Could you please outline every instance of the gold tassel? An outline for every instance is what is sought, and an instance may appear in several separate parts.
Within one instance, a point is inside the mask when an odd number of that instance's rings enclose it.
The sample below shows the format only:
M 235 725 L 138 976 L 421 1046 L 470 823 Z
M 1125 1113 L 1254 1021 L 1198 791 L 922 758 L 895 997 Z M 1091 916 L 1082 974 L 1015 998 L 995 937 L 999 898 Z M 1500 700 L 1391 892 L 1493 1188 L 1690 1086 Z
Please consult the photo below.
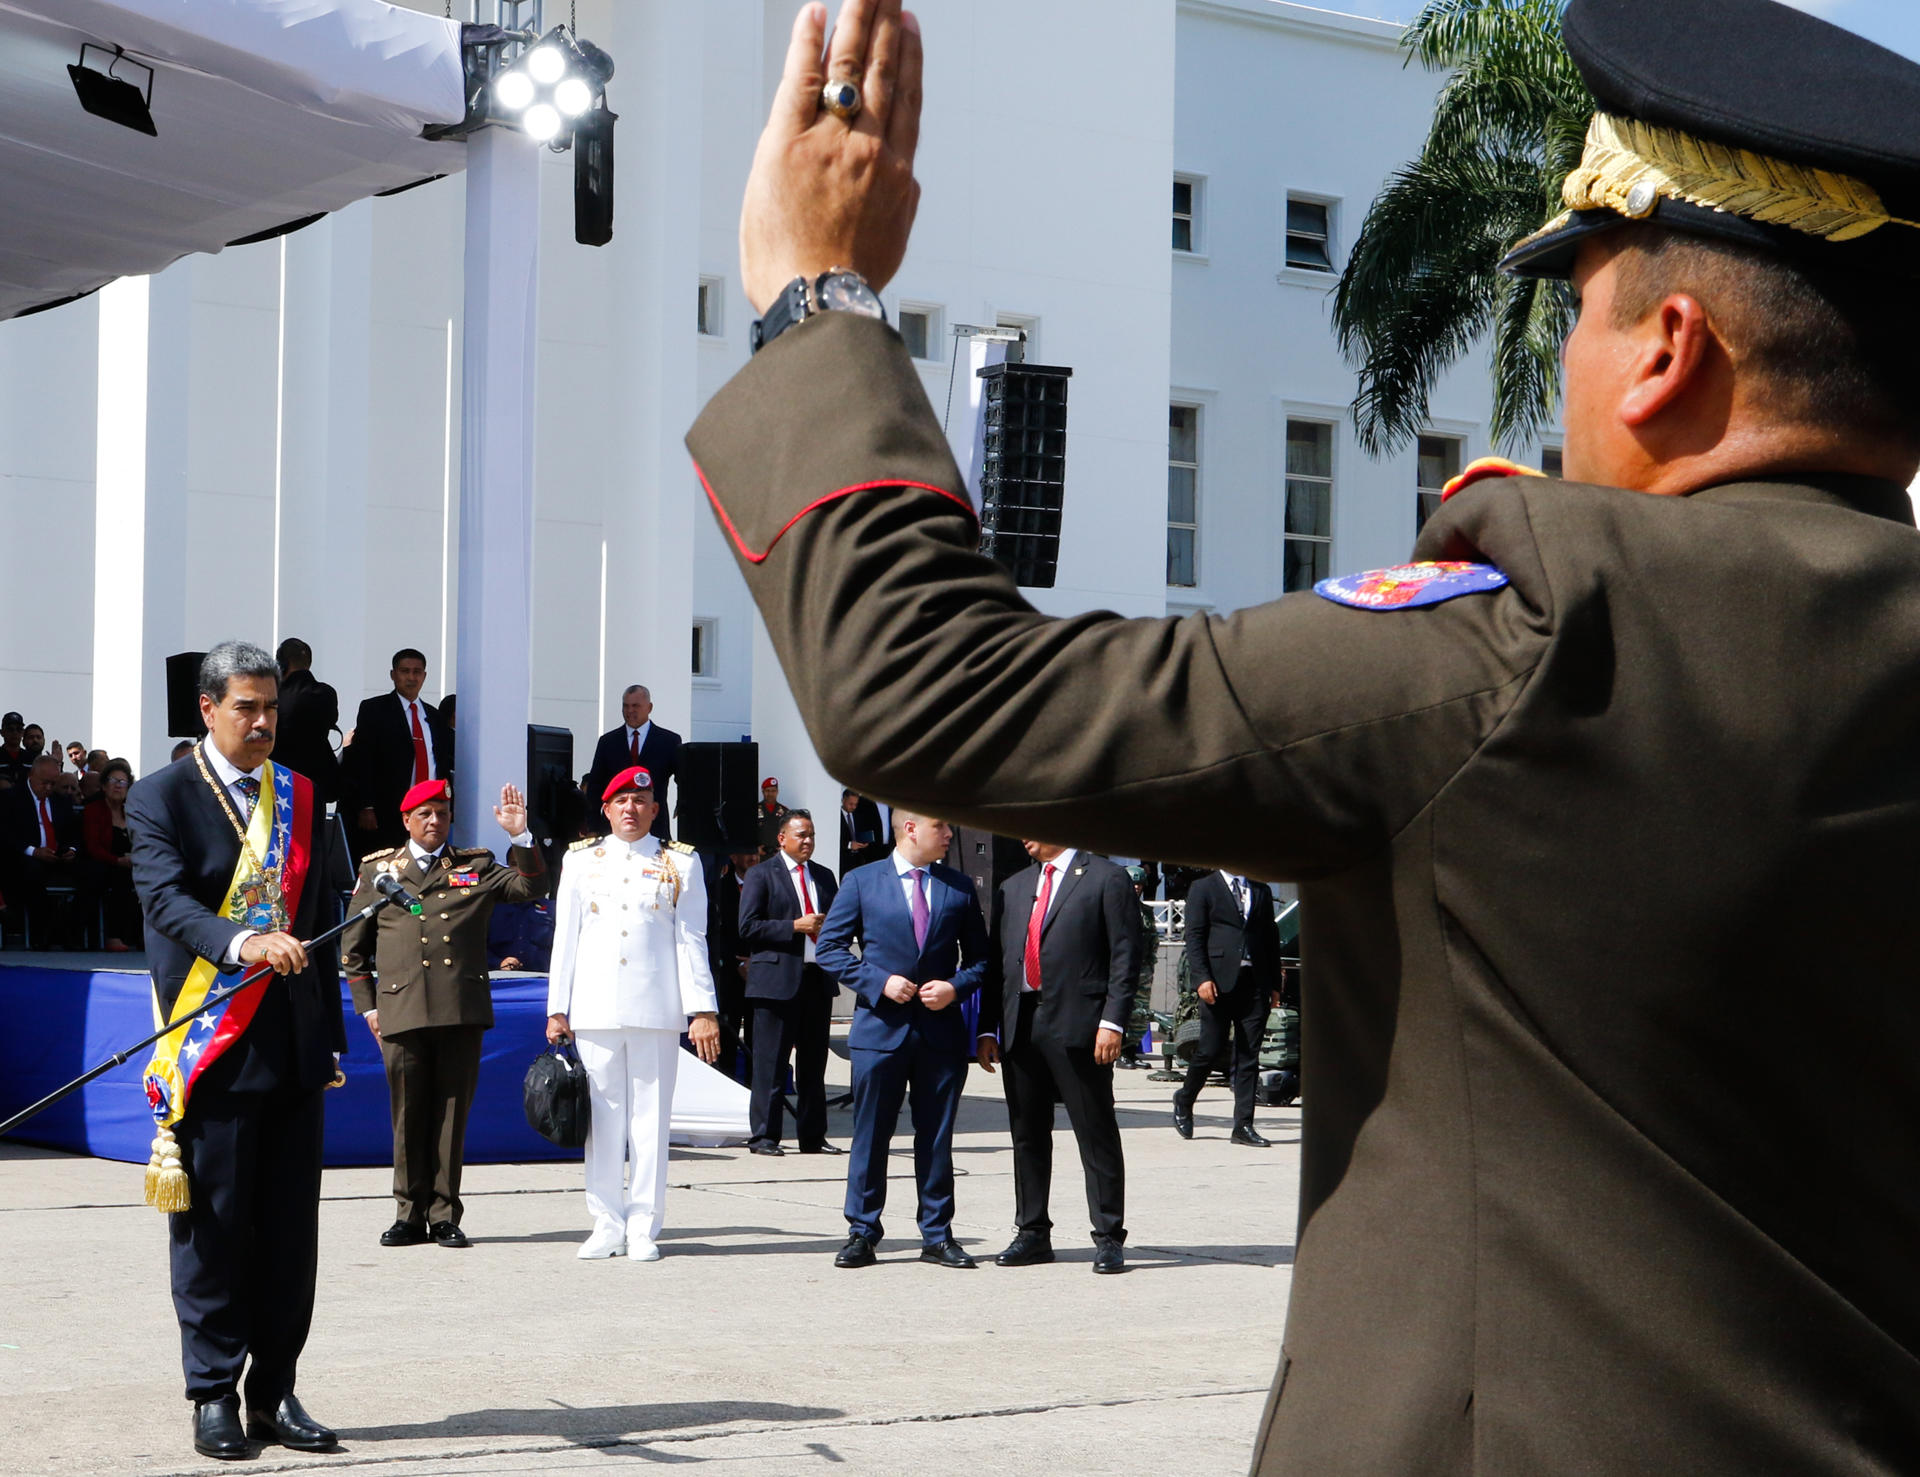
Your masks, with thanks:
M 190 1208 L 191 1202 L 189 1182 L 170 1126 L 162 1125 L 158 1129 L 153 1142 L 145 1178 L 144 1197 L 145 1203 L 164 1213 L 178 1213 Z

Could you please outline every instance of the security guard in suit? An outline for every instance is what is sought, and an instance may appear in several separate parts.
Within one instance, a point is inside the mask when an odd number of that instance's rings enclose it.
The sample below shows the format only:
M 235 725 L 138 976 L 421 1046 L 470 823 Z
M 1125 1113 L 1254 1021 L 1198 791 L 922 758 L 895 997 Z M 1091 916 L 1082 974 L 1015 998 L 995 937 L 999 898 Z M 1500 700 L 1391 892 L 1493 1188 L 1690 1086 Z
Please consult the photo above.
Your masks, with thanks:
M 1558 218 L 1511 253 L 1510 271 L 1568 275 L 1581 313 L 1565 344 L 1565 479 L 1466 475 L 1421 531 L 1410 562 L 1222 617 L 1046 619 L 977 548 L 976 514 L 914 369 L 873 294 L 901 262 L 915 202 L 921 38 L 894 0 L 846 0 L 828 51 L 820 11 L 804 8 L 748 190 L 741 235 L 747 296 L 766 309 L 755 358 L 710 403 L 688 440 L 824 760 L 842 784 L 981 827 L 1299 882 L 1304 923 L 1304 1115 L 1298 1239 L 1284 1347 L 1254 1461 L 1257 1473 L 1900 1473 L 1920 1450 L 1920 1143 L 1904 1107 L 1920 1097 L 1920 907 L 1920 542 L 1906 490 L 1920 466 L 1920 67 L 1776 0 L 1570 0 L 1562 34 L 1600 108 Z
M 380 1046 L 389 1083 L 394 1137 L 396 1220 L 379 1238 L 382 1246 L 416 1245 L 429 1240 L 453 1250 L 466 1247 L 460 1195 L 466 1121 L 478 1078 L 482 1034 L 494 1024 L 487 945 L 489 919 L 496 902 L 526 902 L 545 896 L 549 885 L 544 861 L 528 826 L 524 796 L 515 786 L 504 787 L 494 816 L 509 836 L 514 866 L 503 866 L 487 848 L 454 849 L 445 845 L 452 815 L 447 781 L 431 780 L 412 787 L 401 800 L 401 815 L 410 837 L 407 846 L 374 852 L 362 859 L 352 908 L 374 901 L 379 875 L 392 875 L 421 900 L 419 916 L 391 908 L 353 924 L 344 936 L 342 959 L 357 1009 Z

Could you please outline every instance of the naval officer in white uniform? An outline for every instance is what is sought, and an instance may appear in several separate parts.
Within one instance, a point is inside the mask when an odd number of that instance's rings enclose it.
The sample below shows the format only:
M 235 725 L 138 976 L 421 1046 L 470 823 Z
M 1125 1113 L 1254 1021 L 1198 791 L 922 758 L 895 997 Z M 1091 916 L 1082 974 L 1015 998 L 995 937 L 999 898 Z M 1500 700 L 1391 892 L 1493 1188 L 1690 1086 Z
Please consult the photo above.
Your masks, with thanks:
M 718 1056 L 717 1000 L 709 968 L 705 936 L 707 901 L 701 867 L 691 849 L 648 834 L 657 808 L 649 771 L 636 765 L 614 776 L 604 791 L 602 808 L 612 834 L 575 844 L 561 872 L 550 974 L 548 1040 L 573 1036 L 592 1085 L 591 1119 L 585 1150 L 586 1197 L 595 1227 L 578 1254 L 584 1260 L 625 1254 L 633 1260 L 657 1260 L 667 1175 L 670 1113 L 683 1027 L 703 1061 L 712 1063 Z M 623 1184 L 626 1159 L 632 1162 L 631 1184 Z

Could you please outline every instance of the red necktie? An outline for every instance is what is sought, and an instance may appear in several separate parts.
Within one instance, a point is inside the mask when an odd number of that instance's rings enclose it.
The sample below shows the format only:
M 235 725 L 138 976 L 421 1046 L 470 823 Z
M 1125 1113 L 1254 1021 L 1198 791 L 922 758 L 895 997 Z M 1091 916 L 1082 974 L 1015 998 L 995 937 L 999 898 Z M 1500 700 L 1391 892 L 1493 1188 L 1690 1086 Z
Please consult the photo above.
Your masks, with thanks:
M 799 883 L 800 893 L 805 913 L 810 915 L 813 911 L 810 895 L 807 885 L 804 863 L 799 863 L 794 867 Z
M 640 760 L 640 747 L 637 730 L 630 730 L 630 745 L 629 754 L 631 762 L 637 765 Z
M 54 849 L 55 845 L 54 831 L 48 799 L 42 795 L 39 801 L 40 818 L 42 830 L 42 846 L 47 849 Z
M 1040 987 L 1040 954 L 1042 930 L 1050 902 L 1055 866 L 1049 862 L 1044 869 L 1043 882 L 1030 917 L 1024 956 L 1025 973 L 1027 985 L 1037 992 Z
M 417 704 L 409 703 L 414 754 L 414 784 L 423 783 L 431 778 L 427 745 L 420 721 Z

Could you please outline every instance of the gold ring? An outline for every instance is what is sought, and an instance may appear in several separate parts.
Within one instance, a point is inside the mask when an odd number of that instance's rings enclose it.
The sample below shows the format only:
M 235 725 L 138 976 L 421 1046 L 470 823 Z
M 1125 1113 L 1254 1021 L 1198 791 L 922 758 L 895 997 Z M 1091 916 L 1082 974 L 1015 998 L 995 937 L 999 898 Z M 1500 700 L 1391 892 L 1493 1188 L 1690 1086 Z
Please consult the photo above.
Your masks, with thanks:
M 830 80 L 823 85 L 820 96 L 821 106 L 845 122 L 850 122 L 860 113 L 863 101 L 859 87 L 853 81 L 841 80 Z

